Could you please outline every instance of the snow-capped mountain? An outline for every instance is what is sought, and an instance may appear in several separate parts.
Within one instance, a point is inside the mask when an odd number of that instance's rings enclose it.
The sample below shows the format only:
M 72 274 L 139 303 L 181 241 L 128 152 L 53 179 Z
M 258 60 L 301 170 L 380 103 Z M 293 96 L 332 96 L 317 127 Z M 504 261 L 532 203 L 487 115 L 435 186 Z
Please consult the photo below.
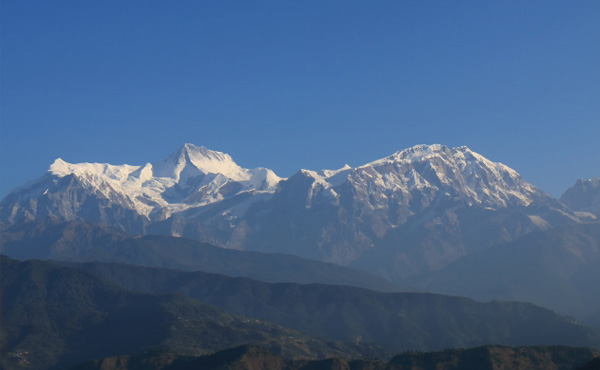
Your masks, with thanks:
M 158 233 L 190 237 L 225 247 L 297 254 L 305 257 L 365 268 L 392 279 L 440 268 L 473 251 L 512 240 L 531 231 L 578 221 L 578 217 L 561 203 L 525 181 L 517 172 L 502 164 L 491 161 L 465 147 L 451 148 L 441 145 L 419 145 L 355 168 L 346 166 L 338 170 L 300 171 L 288 179 L 281 179 L 270 170 L 262 168 L 251 170 L 241 168 L 226 154 L 186 144 L 162 162 L 140 166 L 97 164 L 70 164 L 58 159 L 46 175 L 37 181 L 10 194 L 0 204 L 0 221 L 7 222 L 52 216 L 68 220 L 89 220 L 112 225 L 133 233 Z
M 580 179 L 561 196 L 559 200 L 571 209 L 575 211 L 594 214 L 596 217 L 600 217 L 600 178 L 596 177 L 591 179 Z
M 202 209 L 212 204 L 235 198 L 248 193 L 272 193 L 281 179 L 272 171 L 264 168 L 244 169 L 237 165 L 228 154 L 186 144 L 158 164 L 148 163 L 142 166 L 114 165 L 99 163 L 68 163 L 59 158 L 51 165 L 47 174 L 30 186 L 19 189 L 6 197 L 0 207 L 1 221 L 14 222 L 25 219 L 53 216 L 66 220 L 81 219 L 101 222 L 135 232 L 143 231 L 146 225 L 163 220 L 189 209 Z M 132 220 L 135 227 L 133 231 L 128 229 Z
M 346 167 L 337 171 L 301 171 L 307 176 L 315 178 L 309 194 L 310 203 L 316 196 L 338 198 L 334 188 L 345 182 L 351 183 L 358 192 L 369 196 L 365 199 L 370 208 L 378 209 L 387 206 L 391 200 L 405 208 L 408 213 L 424 208 L 434 199 L 430 196 L 442 192 L 445 196 L 464 201 L 470 205 L 474 204 L 493 209 L 504 208 L 512 206 L 527 206 L 541 197 L 546 198 L 545 194 L 524 180 L 517 172 L 502 164 L 491 161 L 465 147 L 451 148 L 437 144 L 433 145 L 420 145 L 395 153 L 390 156 L 353 169 Z M 426 198 L 416 204 L 414 199 L 426 194 Z
M 392 279 L 440 268 L 460 257 L 473 251 L 511 240 L 528 232 L 566 223 L 576 222 L 578 218 L 562 204 L 527 182 L 516 172 L 503 164 L 493 162 L 465 147 L 451 148 L 441 145 L 419 145 L 353 169 L 347 167 L 337 171 L 300 171 L 282 183 L 271 199 L 251 208 L 245 216 L 245 223 L 252 232 L 247 234 L 251 247 L 265 251 L 289 251 L 307 257 L 353 265 L 373 271 Z

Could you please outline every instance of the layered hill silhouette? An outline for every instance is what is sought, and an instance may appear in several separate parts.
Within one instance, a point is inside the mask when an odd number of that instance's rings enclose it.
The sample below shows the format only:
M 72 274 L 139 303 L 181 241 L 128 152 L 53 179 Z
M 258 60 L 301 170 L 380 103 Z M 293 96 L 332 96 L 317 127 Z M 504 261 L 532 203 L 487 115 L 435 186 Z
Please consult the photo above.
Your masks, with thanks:
M 382 351 L 366 346 L 327 342 L 268 322 L 230 314 L 222 310 L 179 295 L 157 295 L 134 293 L 94 276 L 83 270 L 57 266 L 48 262 L 38 261 L 19 262 L 0 255 L 0 282 L 2 290 L 1 344 L 3 368 L 36 369 L 63 369 L 70 365 L 96 358 L 145 352 L 152 349 L 169 351 L 182 355 L 200 355 L 243 344 L 260 345 L 287 358 L 322 358 L 334 356 L 350 357 L 382 355 Z
M 389 291 L 407 290 L 386 280 L 363 271 L 333 264 L 310 260 L 290 255 L 231 250 L 188 239 L 163 236 L 147 236 L 135 237 L 105 225 L 75 221 L 62 221 L 56 218 L 47 218 L 11 225 L 0 225 L 0 252 L 16 259 L 50 259 L 74 261 L 106 261 L 185 270 L 197 270 L 235 276 L 244 276 L 271 282 L 321 283 L 358 286 L 376 290 Z
M 56 219 L 45 219 L 12 225 L 4 225 L 0 237 L 0 249 L 4 254 L 21 259 L 33 258 L 75 261 L 103 261 L 187 270 L 196 270 L 234 276 L 242 276 L 270 282 L 319 283 L 356 286 L 381 291 L 429 291 L 446 294 L 465 296 L 481 300 L 502 300 L 531 302 L 573 316 L 591 325 L 600 325 L 600 293 L 591 282 L 598 281 L 600 272 L 596 267 L 600 262 L 600 224 L 596 222 L 569 225 L 529 234 L 513 242 L 482 250 L 464 258 L 442 270 L 406 280 L 402 287 L 362 271 L 287 255 L 230 250 L 187 239 L 162 236 L 148 236 L 134 237 L 103 225 L 73 221 L 63 222 Z
M 600 278 L 600 222 L 570 225 L 532 233 L 507 244 L 500 245 L 465 256 L 443 270 L 410 280 L 410 283 L 426 290 L 450 294 L 467 296 L 485 300 L 498 299 L 534 302 L 577 317 L 600 327 L 600 291 L 596 283 Z
M 79 268 L 138 292 L 163 294 L 168 293 L 180 293 L 231 312 L 269 321 L 305 332 L 311 335 L 339 340 L 376 344 L 390 351 L 412 350 L 435 350 L 454 347 L 470 347 L 487 344 L 520 345 L 545 345 L 600 346 L 600 330 L 587 328 L 569 318 L 547 309 L 527 303 L 493 301 L 482 303 L 467 298 L 421 293 L 382 293 L 354 287 L 316 284 L 267 283 L 245 278 L 235 278 L 199 272 L 187 272 L 117 264 L 95 263 L 79 264 Z
M 377 360 L 349 360 L 354 358 L 387 356 L 377 346 L 324 341 L 262 320 L 230 314 L 215 307 L 178 295 L 133 293 L 81 269 L 61 267 L 49 262 L 37 261 L 20 262 L 0 255 L 2 294 L 2 344 L 4 368 L 57 369 L 88 361 L 77 368 L 129 369 L 128 365 L 146 368 L 184 369 L 207 365 L 251 367 L 258 364 L 274 368 L 349 368 L 390 369 L 419 368 L 433 364 L 454 368 L 492 361 L 496 365 L 511 361 L 523 364 L 539 364 L 562 370 L 568 364 L 582 364 L 596 355 L 595 351 L 560 347 L 525 349 L 486 347 L 482 349 L 446 351 L 440 353 L 420 354 L 411 353 L 395 356 L 387 363 Z M 283 305 L 271 302 L 271 311 L 278 307 L 284 313 L 291 305 L 298 306 L 300 300 L 324 301 L 309 314 L 326 311 L 327 301 L 332 301 L 338 316 L 344 316 L 353 311 L 345 308 L 362 296 L 350 292 L 355 290 L 367 295 L 378 295 L 383 298 L 366 297 L 367 307 L 372 317 L 383 317 L 383 311 L 372 308 L 394 302 L 397 319 L 383 323 L 368 323 L 380 329 L 390 323 L 396 335 L 415 341 L 421 332 L 433 329 L 433 335 L 460 336 L 456 328 L 467 328 L 469 340 L 478 339 L 477 330 L 487 332 L 492 340 L 510 335 L 515 343 L 531 341 L 554 341 L 553 336 L 560 337 L 562 342 L 586 346 L 600 345 L 600 333 L 582 327 L 543 309 L 522 304 L 494 303 L 487 307 L 464 299 L 418 294 L 394 300 L 399 294 L 370 292 L 359 288 L 310 285 L 270 284 L 243 278 L 220 277 L 208 274 L 208 281 L 203 281 L 197 273 L 111 264 L 91 263 L 84 266 L 96 273 L 100 270 L 112 270 L 114 275 L 133 273 L 151 285 L 158 285 L 161 280 L 170 286 L 216 286 L 212 292 L 232 290 L 223 279 L 245 287 L 238 296 L 250 291 L 256 310 L 266 309 L 267 296 L 273 297 L 272 302 L 290 302 Z M 217 350 L 248 343 L 266 348 L 268 352 L 243 346 L 206 357 L 196 357 Z M 252 305 L 251 301 L 236 300 L 236 294 L 223 294 L 227 301 L 246 307 Z M 413 311 L 397 309 L 413 299 Z M 401 316 L 412 316 L 413 320 L 402 320 Z M 287 293 L 278 299 L 277 290 Z M 315 318 L 317 324 L 328 325 L 323 321 Z M 331 359 L 318 361 L 309 360 L 325 357 Z M 417 329 L 419 313 L 422 327 Z M 303 320 L 307 316 L 297 315 L 297 320 Z M 472 321 L 466 325 L 456 320 Z M 403 326 L 393 326 L 398 322 L 403 322 Z M 135 353 L 150 353 L 139 357 Z M 300 309 L 310 308 L 310 303 Z M 254 294 L 261 289 L 263 294 Z
M 145 369 L 149 370 L 236 369 L 303 370 L 451 370 L 501 370 L 505 369 L 520 370 L 542 369 L 547 370 L 562 370 L 587 369 L 600 359 L 600 352 L 591 349 L 554 346 L 550 347 L 516 347 L 488 346 L 469 349 L 459 349 L 436 352 L 414 352 L 398 354 L 387 362 L 370 359 L 357 359 L 353 360 L 337 358 L 322 360 L 289 360 L 273 354 L 261 348 L 242 346 L 199 357 L 187 357 L 168 354 L 152 354 L 107 358 L 90 362 L 74 367 L 70 370 L 124 370 Z
M 243 169 L 226 154 L 187 144 L 162 161 L 141 166 L 88 163 L 70 164 L 58 158 L 43 177 L 12 192 L 0 202 L 0 253 L 19 259 L 54 259 L 78 268 L 53 266 L 41 261 L 18 262 L 2 257 L 2 320 L 4 360 L 34 368 L 43 363 L 58 367 L 94 357 L 102 358 L 175 348 L 175 356 L 198 354 L 246 343 L 250 337 L 276 357 L 312 357 L 380 352 L 369 344 L 374 342 L 394 351 L 405 349 L 435 350 L 450 347 L 472 347 L 486 344 L 599 346 L 599 331 L 585 327 L 572 319 L 530 303 L 478 302 L 470 299 L 423 293 L 397 293 L 414 284 L 421 289 L 488 299 L 531 301 L 600 325 L 600 296 L 594 283 L 600 279 L 600 231 L 598 221 L 598 179 L 580 180 L 558 200 L 550 197 L 507 166 L 489 160 L 465 147 L 451 148 L 441 145 L 418 145 L 361 166 L 319 171 L 301 170 L 285 180 L 266 168 Z M 355 342 L 352 346 L 319 341 L 276 325 L 287 325 L 314 335 Z M 340 359 L 328 363 L 341 369 L 350 363 Z M 197 329 L 215 333 L 207 343 Z M 330 365 L 305 362 L 307 368 Z M 418 359 L 416 367 L 430 366 Z M 117 335 L 119 339 L 112 343 L 106 338 Z M 467 354 L 477 357 L 486 351 Z M 458 363 L 461 355 L 448 361 Z

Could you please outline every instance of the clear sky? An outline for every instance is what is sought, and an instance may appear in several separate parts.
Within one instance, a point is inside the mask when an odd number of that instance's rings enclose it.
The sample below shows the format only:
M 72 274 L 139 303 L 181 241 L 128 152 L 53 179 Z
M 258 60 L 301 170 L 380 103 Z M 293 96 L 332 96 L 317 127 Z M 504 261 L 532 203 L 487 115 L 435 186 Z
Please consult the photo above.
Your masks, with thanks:
M 504 163 L 521 173 L 525 179 L 556 197 L 578 179 L 600 176 L 600 1 L 444 1 L 326 1 L 36 1 L 2 0 L 1 5 L 1 198 L 13 188 L 42 175 L 57 156 L 69 162 L 98 162 L 140 164 L 161 160 L 186 142 L 229 153 L 243 168 L 267 167 L 286 177 L 303 168 L 318 170 L 361 165 L 417 144 L 465 145 L 492 160 Z

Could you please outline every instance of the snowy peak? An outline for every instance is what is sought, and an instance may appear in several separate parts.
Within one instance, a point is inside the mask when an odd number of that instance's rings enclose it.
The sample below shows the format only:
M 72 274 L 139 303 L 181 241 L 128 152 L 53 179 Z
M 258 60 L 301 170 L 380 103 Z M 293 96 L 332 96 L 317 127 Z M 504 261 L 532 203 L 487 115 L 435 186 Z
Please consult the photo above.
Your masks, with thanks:
M 83 163 L 71 164 L 59 158 L 49 167 L 49 173 L 61 177 L 67 176 L 73 174 L 82 177 L 96 177 L 100 176 L 110 178 L 110 179 L 124 181 L 133 172 L 139 169 L 141 166 L 119 165 L 112 165 L 104 163 Z
M 528 206 L 537 196 L 543 196 L 541 191 L 525 181 L 517 172 L 500 163 L 493 162 L 464 146 L 453 148 L 438 144 L 431 145 L 419 145 L 397 152 L 392 155 L 359 167 L 359 172 L 369 176 L 377 187 L 394 191 L 409 192 L 416 190 L 429 189 L 437 193 L 442 190 L 446 192 L 451 190 L 454 196 L 469 202 L 487 207 L 506 207 L 510 205 Z
M 244 181 L 250 178 L 248 171 L 237 165 L 229 155 L 221 152 L 210 150 L 202 146 L 198 147 L 192 144 L 187 143 L 172 154 L 166 159 L 155 166 L 155 176 L 172 178 L 176 181 L 184 180 L 195 175 L 204 174 L 220 174 L 237 181 Z
M 51 165 L 49 169 L 49 172 L 61 176 L 59 175 L 64 175 L 71 172 L 70 168 L 69 167 L 70 164 L 62 159 L 63 158 L 57 158 Z
M 422 161 L 437 155 L 450 154 L 450 150 L 447 146 L 439 144 L 434 144 L 430 145 L 420 144 L 403 150 L 395 153 L 390 156 L 372 163 L 380 162 L 401 161 Z
M 265 168 L 261 167 L 249 170 L 250 178 L 248 181 L 251 187 L 261 190 L 270 189 L 275 189 L 278 183 L 284 180 L 275 174 L 272 170 Z
M 548 198 L 544 193 L 527 182 L 515 171 L 501 163 L 494 162 L 472 151 L 466 146 L 451 148 L 444 145 L 435 144 L 431 145 L 418 145 L 395 153 L 391 155 L 356 168 L 345 166 L 338 170 L 326 170 L 318 171 L 302 170 L 297 174 L 310 180 L 309 198 L 311 202 L 323 192 L 339 192 L 338 187 L 345 183 L 349 185 L 374 209 L 389 208 L 392 203 L 410 208 L 414 199 L 421 199 L 422 205 L 433 204 L 439 196 L 449 197 L 458 202 L 495 209 L 517 206 L 528 206 L 537 199 Z
M 325 179 L 330 183 L 335 186 L 336 185 L 347 178 L 349 174 L 352 170 L 352 167 L 347 164 L 346 163 L 343 167 L 337 170 L 322 170 L 317 173 Z
M 273 193 L 282 179 L 272 171 L 265 168 L 245 169 L 236 164 L 228 154 L 189 144 L 185 144 L 164 160 L 155 164 L 147 163 L 143 166 L 117 165 L 102 163 L 83 163 L 71 164 L 59 158 L 50 166 L 49 173 L 51 178 L 49 183 L 39 184 L 40 189 L 45 194 L 62 191 L 54 180 L 72 175 L 85 191 L 103 199 L 108 199 L 150 219 L 162 219 L 176 213 L 233 198 L 243 193 Z
M 314 199 L 320 193 L 347 183 L 364 194 L 365 199 L 379 199 L 372 207 L 382 207 L 393 200 L 408 205 L 416 197 L 429 199 L 423 204 L 434 201 L 436 194 L 450 194 L 454 199 L 495 209 L 511 206 L 527 206 L 537 199 L 544 198 L 545 194 L 522 179 L 517 172 L 500 163 L 493 162 L 464 146 L 453 148 L 438 144 L 428 145 L 417 145 L 356 168 L 347 165 L 338 170 L 327 170 L 317 171 L 301 170 L 298 174 L 311 180 L 310 199 Z M 245 169 L 236 164 L 228 154 L 189 144 L 185 144 L 164 160 L 154 165 L 137 166 L 94 163 L 70 164 L 58 158 L 50 168 L 50 173 L 60 177 L 75 174 L 107 196 L 107 183 L 114 191 L 122 194 L 136 204 L 140 203 L 137 212 L 147 215 L 158 206 L 170 209 L 167 213 L 217 202 L 243 192 L 254 191 L 274 192 L 282 179 L 267 168 Z M 382 194 L 379 198 L 372 194 Z
M 10 222 L 52 216 L 67 220 L 81 219 L 108 224 L 138 234 L 159 233 L 196 238 L 232 248 L 259 248 L 264 251 L 282 252 L 283 245 L 307 257 L 342 263 L 357 261 L 363 253 L 382 247 L 387 253 L 395 248 L 411 248 L 383 258 L 391 275 L 416 273 L 443 266 L 459 257 L 467 250 L 510 240 L 526 232 L 577 221 L 579 216 L 525 181 L 518 173 L 503 164 L 491 161 L 465 147 L 451 148 L 440 144 L 415 146 L 359 167 L 345 166 L 337 170 L 299 171 L 288 179 L 282 179 L 266 168 L 245 169 L 236 164 L 229 155 L 187 143 L 161 162 L 139 166 L 92 163 L 70 164 L 59 158 L 50 167 L 49 173 L 38 180 L 10 194 L 0 204 L 0 222 Z M 581 189 L 596 189 L 597 180 L 589 184 L 581 182 Z
M 600 217 L 600 178 L 596 177 L 595 178 L 584 180 L 585 179 L 580 179 L 561 196 L 560 200 L 572 210 L 580 212 L 588 212 L 596 215 L 596 217 Z
M 369 163 L 365 166 L 394 162 L 401 162 L 405 163 L 410 162 L 420 162 L 433 159 L 431 158 L 447 158 L 451 157 L 470 158 L 475 158 L 482 161 L 485 161 L 490 164 L 495 163 L 488 160 L 484 157 L 472 151 L 466 146 L 451 148 L 445 145 L 437 144 L 433 144 L 429 145 L 425 144 L 420 144 L 397 152 L 387 157 Z

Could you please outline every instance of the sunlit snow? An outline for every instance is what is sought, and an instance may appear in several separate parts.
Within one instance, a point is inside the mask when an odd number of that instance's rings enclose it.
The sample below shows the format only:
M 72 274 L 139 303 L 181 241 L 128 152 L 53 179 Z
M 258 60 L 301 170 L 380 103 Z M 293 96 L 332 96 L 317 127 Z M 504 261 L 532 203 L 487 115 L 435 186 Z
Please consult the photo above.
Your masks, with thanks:
M 271 170 L 263 168 L 245 169 L 237 165 L 229 155 L 190 144 L 186 144 L 165 160 L 155 165 L 148 163 L 144 166 L 120 165 L 113 165 L 101 163 L 83 163 L 71 164 L 59 158 L 50 166 L 49 173 L 59 177 L 74 175 L 103 195 L 108 198 L 117 193 L 129 201 L 137 213 L 148 217 L 157 207 L 161 209 L 162 217 L 191 208 L 207 205 L 249 191 L 265 192 L 269 193 L 274 191 L 277 185 L 282 179 Z M 230 192 L 229 188 L 236 190 Z

